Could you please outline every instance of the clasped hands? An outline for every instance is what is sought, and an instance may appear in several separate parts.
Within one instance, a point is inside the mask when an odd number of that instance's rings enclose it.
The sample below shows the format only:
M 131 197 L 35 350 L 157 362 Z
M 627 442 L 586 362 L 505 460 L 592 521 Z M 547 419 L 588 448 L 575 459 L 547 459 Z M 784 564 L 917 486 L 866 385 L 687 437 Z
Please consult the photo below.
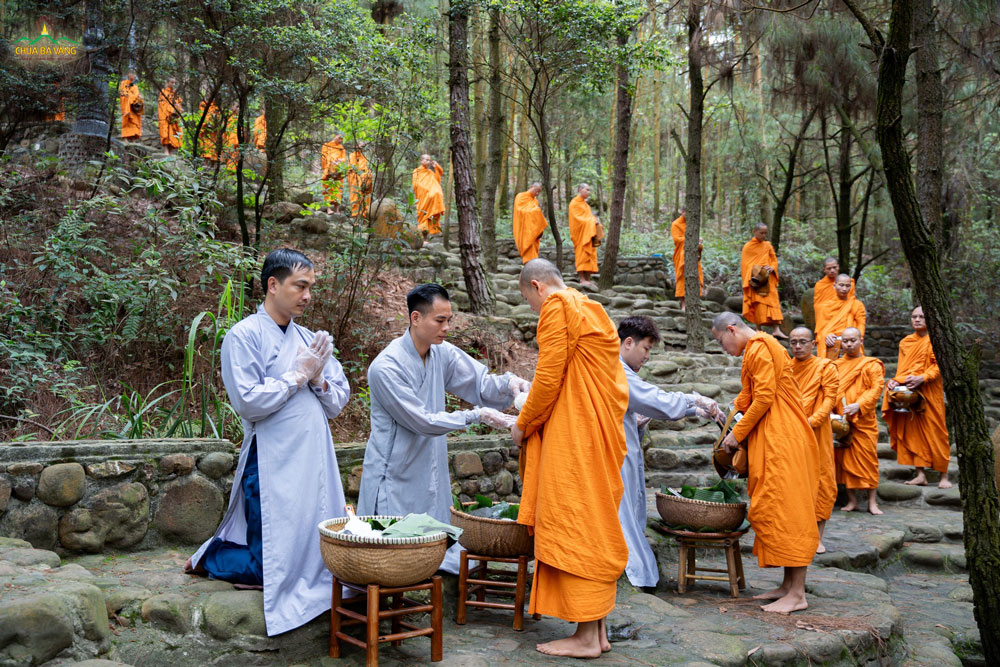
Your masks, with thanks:
M 307 382 L 320 388 L 325 383 L 322 374 L 327 361 L 332 357 L 333 349 L 332 335 L 325 331 L 318 331 L 309 346 L 300 346 L 296 358 L 294 367 L 290 374 L 290 379 L 300 387 Z
M 887 388 L 890 390 L 894 390 L 902 384 L 911 390 L 915 390 L 925 382 L 924 377 L 920 376 L 908 375 L 901 384 L 893 379 L 890 379 L 887 383 Z

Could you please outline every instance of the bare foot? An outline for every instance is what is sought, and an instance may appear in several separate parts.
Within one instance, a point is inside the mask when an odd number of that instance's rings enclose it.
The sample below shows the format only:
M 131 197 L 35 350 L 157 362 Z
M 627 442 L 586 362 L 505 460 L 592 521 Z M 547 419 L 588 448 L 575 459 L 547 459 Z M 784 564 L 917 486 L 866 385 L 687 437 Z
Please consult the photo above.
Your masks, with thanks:
M 818 544 L 816 551 L 816 554 L 821 554 L 826 553 L 827 549 L 821 540 Z
M 258 585 L 244 584 L 234 583 L 233 585 L 235 589 L 242 590 L 263 590 L 263 585 Z
M 869 506 L 868 511 L 873 515 L 883 515 L 884 513 L 876 504 L 872 503 Z
M 606 619 L 601 619 L 599 622 L 598 634 L 600 642 L 601 652 L 608 652 L 611 650 L 611 646 L 607 636 L 606 623 Z
M 782 587 L 779 587 L 773 590 L 753 596 L 753 599 L 764 600 L 778 600 L 788 595 L 788 590 Z
M 793 612 L 807 609 L 808 605 L 804 595 L 798 594 L 789 594 L 770 604 L 761 606 L 762 611 L 769 612 L 787 614 Z
M 194 570 L 191 556 L 185 562 L 183 571 L 186 573 L 194 573 Z
M 914 479 L 904 482 L 904 484 L 908 485 L 923 486 L 927 484 L 927 481 L 925 476 L 921 471 Z
M 945 489 L 952 488 L 953 486 L 952 482 L 946 477 L 948 476 L 943 476 L 939 482 L 938 488 Z
M 592 644 L 583 641 L 575 635 L 570 637 L 541 644 L 536 645 L 536 650 L 541 653 L 554 656 L 581 658 L 597 658 L 601 656 L 602 652 L 600 642 Z
M 773 335 L 775 338 L 784 339 L 788 339 L 788 336 L 785 334 L 779 329 L 775 329 Z
M 839 509 L 842 511 L 849 512 L 856 510 L 857 506 L 856 502 L 850 502 Z

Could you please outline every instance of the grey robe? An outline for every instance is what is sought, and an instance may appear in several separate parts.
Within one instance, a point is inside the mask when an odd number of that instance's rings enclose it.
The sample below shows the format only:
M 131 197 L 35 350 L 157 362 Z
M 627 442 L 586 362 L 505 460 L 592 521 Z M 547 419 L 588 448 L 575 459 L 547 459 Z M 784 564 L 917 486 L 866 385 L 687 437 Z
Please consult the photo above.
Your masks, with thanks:
M 448 432 L 464 429 L 476 420 L 475 410 L 445 412 L 445 392 L 453 394 L 474 405 L 504 409 L 512 403 L 514 397 L 509 387 L 512 374 L 494 375 L 482 364 L 448 342 L 432 345 L 425 360 L 420 358 L 408 331 L 388 345 L 369 366 L 368 375 L 371 400 L 371 432 L 365 452 L 358 507 L 358 514 L 404 515 L 411 512 L 426 513 L 443 522 L 449 523 L 452 498 L 446 437 Z M 456 543 L 449 551 L 442 566 L 446 571 L 457 573 L 460 549 Z
M 655 587 L 659 577 L 657 562 L 645 535 L 647 520 L 646 487 L 644 469 L 644 454 L 641 446 L 642 436 L 637 426 L 637 416 L 641 415 L 655 419 L 677 420 L 695 414 L 695 408 L 692 398 L 682 393 L 664 391 L 645 381 L 622 360 L 629 387 L 629 403 L 623 422 L 627 446 L 627 452 L 621 471 L 624 487 L 624 492 L 619 508 L 619 516 L 624 536 L 629 549 L 629 557 L 625 571 L 632 586 Z

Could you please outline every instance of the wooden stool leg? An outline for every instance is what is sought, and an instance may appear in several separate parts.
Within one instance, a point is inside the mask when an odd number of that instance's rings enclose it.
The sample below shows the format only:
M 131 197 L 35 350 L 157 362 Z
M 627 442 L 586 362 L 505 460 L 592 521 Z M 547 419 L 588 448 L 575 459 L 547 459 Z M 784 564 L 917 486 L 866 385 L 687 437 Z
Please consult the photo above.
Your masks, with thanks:
M 391 595 L 391 609 L 396 610 L 402 608 L 404 595 L 401 593 Z M 391 633 L 396 634 L 402 632 L 402 620 L 400 616 L 394 616 L 391 620 Z M 396 640 L 391 642 L 391 645 L 395 646 L 399 646 L 402 644 L 402 640 Z
M 686 566 L 688 546 L 684 542 L 680 542 L 679 558 L 678 565 L 678 593 L 683 594 L 686 592 L 686 588 L 687 580 L 686 575 L 687 571 Z
M 489 569 L 489 561 L 480 561 L 480 565 L 477 569 L 476 578 L 484 580 L 489 579 L 488 575 Z M 476 599 L 480 602 L 484 602 L 486 598 L 485 586 L 480 586 L 476 592 Z
M 366 643 L 366 667 L 377 667 L 379 646 L 378 638 L 379 634 L 379 609 L 380 605 L 379 592 L 379 586 L 376 584 L 369 584 L 367 588 L 367 593 L 368 597 L 367 604 Z
M 746 580 L 744 573 L 741 553 L 738 540 L 734 547 L 735 560 L 738 577 L 738 585 L 741 591 L 742 590 L 747 588 Z
M 456 624 L 463 625 L 466 623 L 466 603 L 468 596 L 468 586 L 467 582 L 469 574 L 469 566 L 468 551 L 462 550 L 460 556 L 460 570 L 459 574 L 457 603 Z
M 337 610 L 342 605 L 342 588 L 337 578 L 333 576 L 330 626 L 329 649 L 329 658 L 340 658 L 340 642 L 337 634 L 340 630 L 341 618 Z
M 518 631 L 523 630 L 525 591 L 526 584 L 527 564 L 527 556 L 521 555 L 518 559 L 518 564 L 515 593 L 514 608 L 514 615 L 513 630 Z
M 432 577 L 431 602 L 433 608 L 431 614 L 431 626 L 433 630 L 431 637 L 431 662 L 437 662 L 443 659 L 442 611 L 442 580 L 440 576 L 436 575 Z
M 739 597 L 738 574 L 735 561 L 734 548 L 732 541 L 727 540 L 724 549 L 726 558 L 731 597 Z

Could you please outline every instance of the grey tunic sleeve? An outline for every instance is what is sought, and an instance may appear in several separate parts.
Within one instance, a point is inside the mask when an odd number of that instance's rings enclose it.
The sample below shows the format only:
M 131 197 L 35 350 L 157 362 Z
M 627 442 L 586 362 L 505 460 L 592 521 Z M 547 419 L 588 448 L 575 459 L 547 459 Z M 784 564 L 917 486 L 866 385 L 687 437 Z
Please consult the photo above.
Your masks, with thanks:
M 388 364 L 382 365 L 373 364 L 368 373 L 369 386 L 373 397 L 392 419 L 411 432 L 428 436 L 444 435 L 452 431 L 465 429 L 467 425 L 478 420 L 477 410 L 429 412 L 417 396 L 400 370 Z
M 265 365 L 260 344 L 255 344 L 249 339 L 250 333 L 244 329 L 233 329 L 225 336 L 221 351 L 221 373 L 228 396 L 237 414 L 251 422 L 259 421 L 269 416 L 283 407 L 289 398 L 299 387 L 294 383 L 284 379 L 265 376 Z
M 694 415 L 695 407 L 693 401 L 688 395 L 677 392 L 666 392 L 649 383 L 642 380 L 636 374 L 628 374 L 629 390 L 629 411 L 656 419 L 666 419 L 675 420 Z
M 448 344 L 444 351 L 447 355 L 444 378 L 446 391 L 455 395 L 470 403 L 502 410 L 510 406 L 514 398 L 510 388 L 510 382 L 513 376 L 509 373 L 498 375 L 488 373 L 487 367 L 457 347 Z
M 332 356 L 325 365 L 322 376 L 325 381 L 325 392 L 323 386 L 318 387 L 309 385 L 313 392 L 319 400 L 328 419 L 332 419 L 338 416 L 346 404 L 350 396 L 350 387 L 339 361 Z

